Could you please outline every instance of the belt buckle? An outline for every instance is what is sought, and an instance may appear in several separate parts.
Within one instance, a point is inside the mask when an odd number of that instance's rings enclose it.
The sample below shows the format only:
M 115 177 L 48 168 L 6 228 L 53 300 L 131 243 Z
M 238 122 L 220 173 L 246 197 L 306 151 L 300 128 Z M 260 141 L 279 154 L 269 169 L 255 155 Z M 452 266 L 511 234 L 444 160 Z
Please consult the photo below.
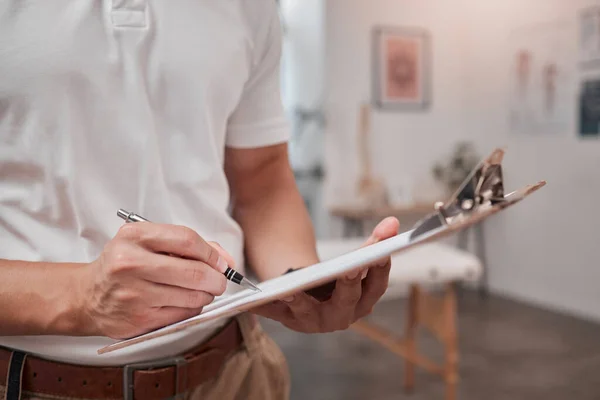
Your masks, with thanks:
M 185 358 L 181 356 L 177 356 L 155 361 L 143 363 L 131 364 L 124 366 L 123 373 L 123 396 L 124 400 L 134 400 L 134 372 L 138 370 L 150 370 L 158 368 L 162 368 L 171 366 L 175 366 L 175 393 L 173 399 L 180 397 L 183 393 L 180 393 L 179 381 L 180 367 L 187 363 Z

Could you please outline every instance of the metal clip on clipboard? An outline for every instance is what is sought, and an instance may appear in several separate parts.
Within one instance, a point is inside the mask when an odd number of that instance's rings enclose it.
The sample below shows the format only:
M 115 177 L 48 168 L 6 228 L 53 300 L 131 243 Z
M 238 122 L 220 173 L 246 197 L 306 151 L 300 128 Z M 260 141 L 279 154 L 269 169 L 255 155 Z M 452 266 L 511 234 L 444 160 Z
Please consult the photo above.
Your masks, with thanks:
M 466 218 L 477 211 L 506 201 L 504 194 L 504 187 L 501 163 L 505 152 L 500 149 L 496 149 L 473 169 L 457 190 L 446 203 L 441 202 L 435 203 L 435 211 L 416 223 L 410 235 L 411 241 L 424 234 Z M 320 301 L 327 301 L 335 290 L 336 280 L 309 290 L 305 292 Z M 293 273 L 296 269 L 289 269 L 286 273 Z
M 545 181 L 541 181 L 533 185 L 529 185 L 511 193 L 506 194 L 504 185 L 502 168 L 501 164 L 504 156 L 504 149 L 495 149 L 489 156 L 484 159 L 476 166 L 446 203 L 440 202 L 435 204 L 435 211 L 419 221 L 413 227 L 410 234 L 410 242 L 414 241 L 426 234 L 430 233 L 435 236 L 435 231 L 445 226 L 452 228 L 451 230 L 457 229 L 475 222 L 521 200 L 527 195 L 545 185 Z M 320 301 L 325 301 L 329 299 L 335 289 L 336 281 L 334 280 L 305 292 Z M 291 273 L 296 269 L 290 269 L 285 273 Z
M 428 232 L 464 218 L 478 210 L 501 203 L 505 201 L 502 168 L 501 163 L 505 152 L 497 148 L 490 156 L 480 162 L 472 171 L 446 203 L 440 202 L 435 204 L 435 211 L 416 223 L 411 236 L 411 241 Z

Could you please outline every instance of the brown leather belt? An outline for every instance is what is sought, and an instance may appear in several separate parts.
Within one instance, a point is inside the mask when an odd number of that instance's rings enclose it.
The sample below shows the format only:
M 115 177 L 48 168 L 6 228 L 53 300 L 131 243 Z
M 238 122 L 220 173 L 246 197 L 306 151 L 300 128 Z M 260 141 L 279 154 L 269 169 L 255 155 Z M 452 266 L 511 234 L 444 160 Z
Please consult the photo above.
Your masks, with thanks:
M 85 366 L 56 362 L 27 355 L 23 371 L 22 390 L 26 392 L 72 398 L 99 399 L 141 399 L 146 400 L 172 398 L 217 376 L 228 357 L 242 346 L 243 338 L 237 319 L 233 319 L 215 335 L 187 353 L 167 359 L 141 364 L 134 364 L 121 367 L 105 367 Z M 5 387 L 12 350 L 0 347 L 0 384 Z

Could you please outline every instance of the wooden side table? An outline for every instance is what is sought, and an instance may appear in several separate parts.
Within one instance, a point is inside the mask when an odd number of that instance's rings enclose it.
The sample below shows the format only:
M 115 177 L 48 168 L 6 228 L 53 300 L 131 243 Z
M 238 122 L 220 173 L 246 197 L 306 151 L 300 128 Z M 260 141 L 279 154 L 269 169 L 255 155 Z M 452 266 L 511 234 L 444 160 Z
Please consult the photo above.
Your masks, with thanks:
M 335 217 L 341 218 L 343 225 L 343 236 L 347 238 L 355 236 L 361 236 L 365 235 L 365 222 L 369 220 L 379 220 L 389 216 L 393 216 L 399 219 L 402 226 L 404 220 L 416 218 L 421 218 L 434 211 L 433 203 L 416 203 L 407 205 L 379 207 L 374 208 L 354 205 L 340 205 L 330 208 L 330 214 Z

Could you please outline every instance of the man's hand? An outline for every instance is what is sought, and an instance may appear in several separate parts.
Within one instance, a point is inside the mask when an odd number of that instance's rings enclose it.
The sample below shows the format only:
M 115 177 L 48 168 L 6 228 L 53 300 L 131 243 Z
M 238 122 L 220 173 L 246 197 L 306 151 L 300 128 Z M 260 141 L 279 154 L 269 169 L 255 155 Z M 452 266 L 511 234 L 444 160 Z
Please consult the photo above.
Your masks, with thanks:
M 203 307 L 225 291 L 227 282 L 223 272 L 228 264 L 233 266 L 233 260 L 220 246 L 205 241 L 193 230 L 180 226 L 137 222 L 122 226 L 118 233 L 106 246 L 98 259 L 84 267 L 79 302 L 93 335 L 101 335 L 118 339 L 131 337 L 169 324 L 199 314 Z
M 321 333 L 347 329 L 352 324 L 359 319 L 371 313 L 373 307 L 387 289 L 391 262 L 389 257 L 372 264 L 344 279 L 338 279 L 333 294 L 329 300 L 321 302 L 303 292 L 296 294 L 289 298 L 262 306 L 251 311 L 254 313 L 278 321 L 287 327 L 293 330 L 306 333 Z M 363 246 L 367 246 L 398 234 L 399 222 L 394 218 L 386 218 L 374 230 L 371 236 Z

